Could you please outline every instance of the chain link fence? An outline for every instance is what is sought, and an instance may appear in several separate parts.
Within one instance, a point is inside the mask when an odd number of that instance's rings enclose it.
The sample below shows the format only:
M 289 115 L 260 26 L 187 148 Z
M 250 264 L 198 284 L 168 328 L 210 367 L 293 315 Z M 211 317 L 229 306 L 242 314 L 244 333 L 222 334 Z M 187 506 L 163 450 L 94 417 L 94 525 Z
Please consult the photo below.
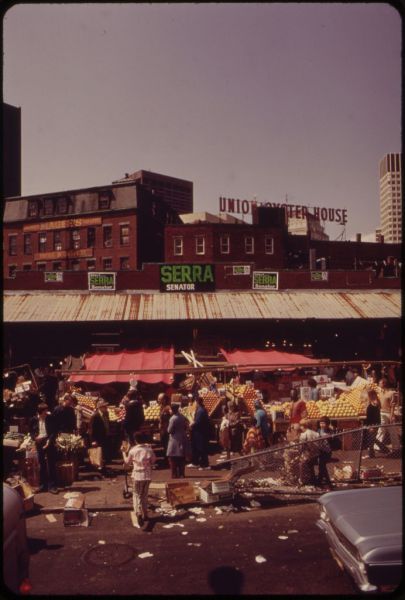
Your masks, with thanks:
M 314 495 L 322 493 L 329 488 L 342 488 L 395 483 L 402 480 L 402 424 L 391 425 L 371 426 L 348 430 L 311 441 L 302 442 L 298 440 L 287 444 L 280 444 L 259 452 L 226 461 L 226 465 L 230 467 L 235 490 L 239 492 L 251 492 L 255 494 L 281 494 Z

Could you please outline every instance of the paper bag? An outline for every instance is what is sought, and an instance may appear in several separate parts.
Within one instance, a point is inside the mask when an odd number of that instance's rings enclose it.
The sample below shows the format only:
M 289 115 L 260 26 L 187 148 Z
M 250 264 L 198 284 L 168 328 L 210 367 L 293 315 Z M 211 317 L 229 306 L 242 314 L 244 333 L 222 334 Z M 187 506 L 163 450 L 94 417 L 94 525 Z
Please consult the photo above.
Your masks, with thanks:
M 88 449 L 88 453 L 89 459 L 90 464 L 97 467 L 102 467 L 103 461 L 102 453 L 102 449 L 99 445 L 98 447 L 92 447 Z

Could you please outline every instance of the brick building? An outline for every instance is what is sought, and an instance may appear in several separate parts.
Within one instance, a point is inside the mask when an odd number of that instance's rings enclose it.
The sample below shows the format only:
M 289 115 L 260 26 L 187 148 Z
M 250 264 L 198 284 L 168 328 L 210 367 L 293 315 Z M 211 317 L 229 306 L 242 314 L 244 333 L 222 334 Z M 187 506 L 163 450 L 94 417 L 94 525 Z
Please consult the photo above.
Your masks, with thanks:
M 12 277 L 16 271 L 126 271 L 139 269 L 144 262 L 160 262 L 164 260 L 164 224 L 179 221 L 177 214 L 164 202 L 141 185 L 131 181 L 129 183 L 6 199 L 4 219 L 4 239 L 3 270 L 5 277 Z
M 180 214 L 189 213 L 193 211 L 193 182 L 186 180 L 156 173 L 144 170 L 140 170 L 130 174 L 126 174 L 124 178 L 113 182 L 113 184 L 131 181 L 134 181 L 139 183 L 153 194 L 158 196 L 162 199 L 174 210 Z

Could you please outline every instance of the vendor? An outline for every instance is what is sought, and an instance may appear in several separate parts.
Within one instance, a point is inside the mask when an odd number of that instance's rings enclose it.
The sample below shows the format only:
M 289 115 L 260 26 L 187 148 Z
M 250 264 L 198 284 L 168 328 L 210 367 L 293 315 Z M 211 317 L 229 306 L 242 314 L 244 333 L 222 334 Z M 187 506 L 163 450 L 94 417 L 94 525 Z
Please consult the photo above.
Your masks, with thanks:
M 104 399 L 100 398 L 97 402 L 97 409 L 92 416 L 89 423 L 89 428 L 90 442 L 92 447 L 102 447 L 102 460 L 103 464 L 98 469 L 102 475 L 106 475 L 106 465 L 110 459 L 110 451 L 109 438 L 110 424 L 108 412 L 108 404 Z
M 29 431 L 31 439 L 34 441 L 38 456 L 40 471 L 39 475 L 40 479 L 40 485 L 39 492 L 48 491 L 54 494 L 59 493 L 56 484 L 56 452 L 54 444 L 49 442 L 53 432 L 52 425 L 52 418 L 48 410 L 48 405 L 44 403 L 39 403 L 37 411 L 37 415 L 31 418 L 29 424 Z

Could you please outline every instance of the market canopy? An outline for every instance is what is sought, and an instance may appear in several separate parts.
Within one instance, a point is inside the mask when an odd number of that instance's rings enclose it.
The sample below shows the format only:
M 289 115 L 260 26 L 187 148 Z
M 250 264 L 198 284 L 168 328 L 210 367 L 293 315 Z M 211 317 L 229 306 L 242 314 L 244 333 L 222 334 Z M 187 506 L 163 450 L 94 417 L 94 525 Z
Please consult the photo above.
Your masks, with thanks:
M 83 382 L 101 384 L 106 384 L 114 382 L 128 382 L 133 379 L 152 384 L 162 382 L 169 384 L 172 380 L 172 373 L 168 372 L 159 372 L 160 369 L 165 370 L 174 368 L 174 347 L 169 349 L 165 349 L 133 351 L 125 351 L 118 353 L 110 353 L 96 354 L 89 356 L 84 359 L 84 370 L 79 374 L 72 374 L 69 379 L 70 382 Z M 142 373 L 143 370 L 156 372 Z M 109 370 L 113 373 L 102 373 Z M 90 374 L 85 372 L 90 370 Z
M 228 352 L 221 348 L 220 351 L 223 355 L 229 364 L 237 365 L 238 371 L 243 372 L 247 372 L 256 369 L 264 371 L 274 369 L 281 365 L 304 365 L 319 364 L 319 360 L 310 358 L 304 355 L 285 352 L 281 352 L 274 350 L 268 350 L 260 351 L 252 349 L 246 350 L 237 350 Z

